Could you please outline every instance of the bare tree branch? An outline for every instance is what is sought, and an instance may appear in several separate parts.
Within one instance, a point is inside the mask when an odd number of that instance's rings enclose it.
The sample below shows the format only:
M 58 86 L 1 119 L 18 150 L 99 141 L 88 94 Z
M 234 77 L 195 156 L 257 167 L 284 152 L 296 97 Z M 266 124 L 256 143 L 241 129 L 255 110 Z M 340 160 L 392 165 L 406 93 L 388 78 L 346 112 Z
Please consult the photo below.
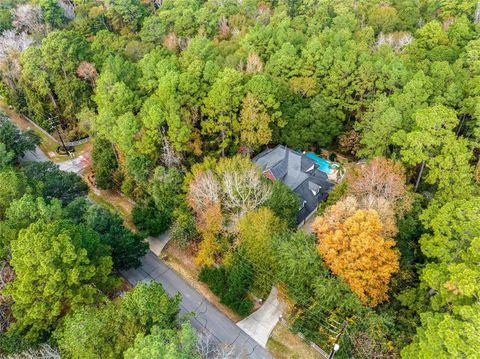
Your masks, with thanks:
M 200 172 L 190 184 L 189 187 L 188 201 L 192 207 L 197 213 L 203 211 L 208 207 L 220 201 L 220 185 L 215 178 L 213 173 L 210 171 L 203 171 L 205 172 Z
M 13 13 L 13 19 L 12 23 L 16 30 L 20 32 L 26 32 L 30 34 L 38 34 L 45 35 L 47 31 L 47 27 L 44 22 L 42 8 L 37 5 L 23 4 L 17 6 Z

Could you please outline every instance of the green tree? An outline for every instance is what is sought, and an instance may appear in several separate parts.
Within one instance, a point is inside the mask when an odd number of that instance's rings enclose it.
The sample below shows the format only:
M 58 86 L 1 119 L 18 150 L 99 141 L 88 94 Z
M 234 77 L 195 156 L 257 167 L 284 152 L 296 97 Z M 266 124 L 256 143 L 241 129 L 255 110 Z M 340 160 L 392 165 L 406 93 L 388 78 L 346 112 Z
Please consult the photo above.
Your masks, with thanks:
M 60 170 L 57 165 L 49 161 L 44 162 L 28 162 L 22 167 L 22 171 L 37 194 L 49 201 L 55 198 L 60 199 L 65 206 L 78 197 L 87 195 L 88 190 L 88 186 L 77 174 Z
M 4 170 L 6 168 L 12 163 L 15 158 L 15 155 L 13 151 L 8 151 L 6 148 L 5 144 L 1 143 L 0 144 L 0 170 Z
M 139 122 L 133 114 L 137 111 L 141 103 L 138 96 L 137 89 L 137 83 L 139 79 L 139 74 L 137 66 L 131 62 L 118 55 L 114 56 L 112 55 L 107 57 L 103 64 L 101 72 L 97 79 L 96 83 L 95 94 L 93 98 L 97 106 L 98 115 L 92 119 L 92 124 L 95 131 L 97 131 L 99 136 L 108 140 L 118 145 L 122 152 L 129 154 L 135 151 L 133 144 L 133 137 L 139 129 Z
M 9 252 L 10 243 L 17 238 L 18 234 L 21 229 L 26 228 L 31 224 L 41 220 L 47 223 L 57 220 L 63 219 L 65 215 L 60 201 L 56 199 L 52 200 L 48 205 L 42 197 L 35 198 L 30 194 L 25 194 L 21 198 L 13 200 L 5 212 L 5 221 L 0 222 L 1 231 L 0 232 L 0 238 L 2 249 L 2 257 L 6 257 Z
M 97 233 L 87 227 L 75 225 L 67 221 L 58 221 L 47 223 L 40 221 L 21 231 L 17 239 L 11 242 L 12 257 L 11 264 L 15 271 L 16 278 L 7 288 L 6 293 L 12 296 L 14 302 L 12 310 L 17 322 L 8 329 L 24 334 L 26 339 L 37 340 L 45 338 L 55 327 L 59 319 L 69 311 L 86 304 L 93 304 L 102 297 L 98 290 L 111 288 L 113 284 L 111 274 L 112 262 L 108 246 L 102 245 Z
M 292 147 L 301 148 L 305 148 L 309 146 L 326 147 L 330 146 L 335 138 L 339 135 L 343 126 L 341 121 L 340 121 L 325 101 L 319 95 L 310 101 L 309 106 L 299 110 L 287 124 L 282 131 L 283 137 L 287 144 Z
M 180 329 L 172 330 L 162 330 L 157 327 L 153 327 L 149 335 L 139 335 L 135 340 L 135 344 L 125 352 L 124 357 L 127 359 L 169 358 L 174 359 L 199 359 L 200 357 L 196 350 L 196 342 L 197 340 L 196 333 L 189 323 L 184 323 Z
M 113 25 L 118 29 L 126 28 L 132 31 L 134 31 L 138 29 L 147 10 L 140 0 L 118 0 L 112 3 L 111 1 L 108 12 L 109 17 L 111 17 Z
M 246 258 L 244 251 L 240 248 L 239 250 L 233 253 L 228 265 L 223 265 L 217 268 L 203 267 L 199 274 L 199 280 L 207 284 L 214 294 L 220 297 L 221 302 L 229 307 L 241 316 L 247 316 L 251 311 L 253 307 L 253 303 L 246 297 L 252 286 L 254 277 L 254 269 Z
M 285 223 L 276 217 L 270 209 L 264 207 L 248 213 L 240 219 L 238 226 L 240 245 L 249 262 L 253 266 L 255 274 L 255 280 L 254 287 L 262 293 L 268 293 L 274 283 L 278 263 L 274 250 L 274 240 L 275 235 L 281 233 L 286 227 Z
M 27 192 L 27 180 L 23 174 L 15 171 L 10 168 L 0 171 L 0 219 L 3 219 L 5 212 L 10 205 L 13 200 L 20 198 Z
M 283 182 L 279 181 L 274 181 L 272 188 L 272 193 L 269 199 L 263 204 L 270 209 L 277 217 L 283 220 L 287 223 L 290 228 L 295 228 L 297 224 L 297 218 L 299 206 L 299 199 L 298 195 L 289 189 Z
M 180 310 L 181 295 L 177 293 L 173 298 L 169 297 L 167 293 L 159 283 L 152 283 L 150 284 L 141 284 L 137 286 L 135 290 L 127 294 L 122 303 L 123 308 L 127 314 L 127 318 L 136 322 L 143 327 L 148 329 L 155 325 L 163 329 L 173 329 L 176 325 L 176 320 Z
M 298 60 L 297 51 L 292 44 L 287 42 L 288 43 L 283 44 L 282 47 L 271 56 L 266 66 L 265 70 L 273 76 L 276 77 L 288 78 L 296 75 L 296 65 Z
M 68 219 L 76 223 L 83 223 L 84 218 L 87 211 L 91 206 L 91 202 L 85 197 L 77 197 L 65 207 L 65 211 Z
M 192 213 L 187 210 L 179 210 L 174 212 L 175 219 L 170 229 L 169 233 L 173 241 L 182 248 L 186 248 L 191 242 L 201 237 L 196 228 L 195 218 Z
M 247 93 L 242 102 L 242 109 L 240 114 L 239 123 L 241 133 L 240 134 L 241 143 L 245 145 L 250 149 L 255 149 L 262 145 L 268 144 L 271 140 L 272 135 L 272 131 L 269 126 L 269 125 L 272 120 L 269 114 L 265 110 L 262 105 L 251 93 Z
M 102 189 L 110 189 L 114 187 L 114 174 L 118 167 L 118 165 L 113 146 L 109 141 L 100 139 L 96 139 L 93 145 L 92 156 L 93 166 L 93 170 L 95 174 L 95 182 L 97 186 Z
M 177 170 L 173 168 L 169 169 L 159 166 L 155 170 L 148 187 L 148 191 L 155 204 L 156 210 L 159 217 L 164 218 L 167 227 L 171 224 L 173 211 L 181 205 L 182 198 L 181 196 L 183 179 L 181 173 Z
M 461 357 L 468 357 L 474 355 L 479 344 L 478 336 L 473 334 L 480 320 L 480 311 L 477 300 L 479 290 L 476 279 L 480 274 L 478 267 L 479 253 L 478 248 L 480 244 L 479 219 L 480 201 L 478 197 L 472 197 L 468 199 L 453 199 L 439 208 L 436 202 L 422 214 L 421 218 L 427 231 L 420 239 L 421 250 L 427 258 L 427 262 L 420 271 L 420 291 L 430 290 L 436 294 L 429 296 L 430 310 L 420 314 L 422 325 L 417 328 L 417 332 L 412 343 L 402 350 L 402 357 L 411 358 L 416 356 Z
M 171 217 L 170 213 L 161 212 L 157 209 L 153 200 L 149 199 L 138 203 L 134 207 L 131 216 L 133 222 L 138 229 L 148 235 L 152 236 L 156 236 L 160 234 L 165 231 L 168 227 L 170 223 Z
M 73 358 L 118 358 L 129 348 L 134 346 L 135 338 L 145 337 L 152 331 L 172 332 L 177 330 L 177 325 L 180 297 L 170 298 L 160 284 L 154 282 L 149 284 L 140 283 L 133 290 L 126 293 L 124 298 L 118 298 L 99 307 L 83 307 L 69 313 L 55 331 L 54 336 L 58 344 L 61 354 Z
M 315 246 L 316 242 L 315 237 L 303 231 L 299 231 L 292 233 L 287 233 L 280 235 L 276 241 L 275 251 L 278 259 L 278 276 L 281 282 L 285 285 L 289 297 L 302 305 L 307 305 L 314 296 L 315 292 L 314 283 L 318 277 L 322 277 L 327 275 L 328 271 L 321 259 Z
M 428 232 L 422 235 L 420 242 L 422 251 L 430 261 L 424 267 L 421 272 L 421 279 L 429 288 L 433 288 L 437 294 L 431 298 L 432 308 L 439 309 L 448 304 L 459 304 L 474 303 L 479 289 L 475 281 L 480 273 L 476 263 L 479 255 L 477 249 L 480 239 L 480 220 L 478 214 L 480 207 L 480 200 L 477 196 L 464 200 L 452 200 L 438 209 L 434 208 L 434 216 L 427 212 L 421 217 Z
M 60 28 L 63 24 L 65 20 L 64 14 L 64 10 L 59 5 L 57 1 L 53 0 L 40 0 L 39 3 L 43 14 L 44 20 L 54 28 Z
M 100 358 L 114 358 L 121 357 L 124 350 L 133 345 L 136 334 L 140 332 L 140 328 L 130 321 L 127 321 L 121 310 L 121 304 L 118 300 L 99 307 L 85 306 L 73 311 L 66 315 L 64 319 L 54 332 L 54 336 L 61 354 L 64 356 L 79 359 L 83 357 Z
M 220 73 L 211 88 L 207 96 L 204 100 L 204 112 L 208 117 L 202 121 L 202 129 L 204 133 L 214 137 L 223 156 L 226 149 L 233 145 L 237 144 L 238 138 L 238 114 L 244 89 L 242 74 L 234 69 L 227 68 Z
M 425 167 L 429 170 L 425 177 L 428 184 L 437 184 L 439 196 L 445 199 L 457 196 L 464 196 L 468 197 L 472 190 L 471 181 L 472 170 L 469 164 L 471 155 L 468 141 L 462 137 L 457 139 L 453 130 L 458 124 L 458 120 L 454 110 L 439 105 L 417 111 L 414 116 L 416 126 L 408 133 L 402 130 L 395 134 L 394 140 L 401 148 L 400 152 L 403 162 L 411 166 L 421 164 L 415 188 L 418 187 Z
M 141 262 L 140 259 L 147 253 L 148 245 L 142 236 L 133 233 L 128 229 L 124 227 L 122 218 L 119 215 L 97 205 L 93 205 L 88 210 L 85 216 L 85 223 L 100 234 L 101 242 L 110 246 L 112 250 L 113 269 L 118 270 L 126 270 L 140 266 Z
M 35 146 L 40 143 L 40 139 L 32 130 L 28 130 L 23 133 L 21 133 L 15 125 L 10 121 L 6 115 L 0 112 L 0 144 L 3 148 L 3 153 L 2 160 L 3 166 L 10 164 L 14 161 L 17 161 L 24 156 L 25 152 L 35 150 Z
M 391 104 L 391 100 L 387 96 L 379 98 L 372 103 L 372 108 L 364 114 L 362 121 L 356 123 L 355 128 L 362 133 L 362 137 L 360 141 L 362 148 L 358 153 L 359 156 L 366 156 L 370 158 L 389 155 L 391 152 L 391 138 L 396 132 L 402 128 L 402 117 L 398 110 Z
M 440 358 L 451 358 L 470 357 L 474 358 L 478 353 L 480 342 L 477 331 L 480 324 L 480 309 L 477 305 L 471 306 L 463 306 L 455 308 L 452 313 L 425 313 L 421 315 L 422 327 L 417 330 L 417 334 L 414 339 L 413 343 L 404 348 L 401 353 L 403 358 L 435 357 Z
M 90 105 L 91 86 L 77 76 L 76 72 L 81 62 L 87 60 L 89 55 L 89 44 L 83 36 L 75 31 L 51 31 L 43 40 L 40 48 L 31 47 L 22 53 L 21 57 L 22 73 L 22 89 L 25 93 L 28 114 L 44 128 L 50 131 L 52 126 L 51 119 L 56 117 L 63 129 L 74 129 L 76 125 L 76 115 L 82 108 Z M 57 3 L 52 0 L 45 0 L 49 3 Z
M 0 7 L 0 32 L 11 29 L 12 27 L 12 18 L 11 9 L 9 9 L 8 5 L 4 7 Z

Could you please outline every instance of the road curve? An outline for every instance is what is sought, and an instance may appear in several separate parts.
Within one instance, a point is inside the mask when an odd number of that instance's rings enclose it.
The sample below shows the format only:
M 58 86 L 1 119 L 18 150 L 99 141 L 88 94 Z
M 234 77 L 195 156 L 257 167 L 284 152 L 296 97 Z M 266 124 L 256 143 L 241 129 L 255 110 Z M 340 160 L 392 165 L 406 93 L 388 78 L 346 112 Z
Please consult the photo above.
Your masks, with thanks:
M 206 330 L 213 335 L 217 342 L 234 346 L 236 350 L 238 358 L 267 359 L 273 359 L 272 355 L 239 327 L 210 303 L 198 292 L 187 283 L 169 267 L 156 256 L 153 252 L 149 251 L 146 256 L 142 259 L 142 265 L 138 268 L 122 272 L 122 275 L 134 285 L 139 282 L 144 282 L 155 281 L 161 284 L 169 295 L 173 296 L 177 293 L 180 293 L 182 297 L 181 308 L 181 313 L 185 314 L 190 313 L 194 313 L 190 320 L 193 326 L 198 330 Z M 27 152 L 22 160 L 25 161 L 35 161 L 40 162 L 49 160 L 47 156 L 36 146 L 36 150 Z
M 181 311 L 184 314 L 194 312 L 193 316 L 191 320 L 192 325 L 198 330 L 202 330 L 206 329 L 215 337 L 218 342 L 234 346 L 239 358 L 245 357 L 255 359 L 268 359 L 273 358 L 271 354 L 210 303 L 198 292 L 187 283 L 156 256 L 153 252 L 149 251 L 146 256 L 142 259 L 142 265 L 136 269 L 131 269 L 121 273 L 133 286 L 139 282 L 147 282 L 154 281 L 162 284 L 167 293 L 172 296 L 179 292 L 182 296 Z

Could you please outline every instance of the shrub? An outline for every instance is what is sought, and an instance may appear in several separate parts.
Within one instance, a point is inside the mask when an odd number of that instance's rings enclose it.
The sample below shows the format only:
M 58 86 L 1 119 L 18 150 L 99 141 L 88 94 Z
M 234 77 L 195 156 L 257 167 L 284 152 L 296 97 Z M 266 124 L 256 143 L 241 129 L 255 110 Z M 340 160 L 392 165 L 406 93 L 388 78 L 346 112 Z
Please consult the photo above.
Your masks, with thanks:
M 220 296 L 227 291 L 227 274 L 224 267 L 217 268 L 203 267 L 199 275 L 199 281 L 206 283 L 215 295 Z
M 158 210 L 152 200 L 136 204 L 132 211 L 132 220 L 136 227 L 141 231 L 151 236 L 156 236 L 162 233 L 167 229 L 170 222 L 170 215 Z
M 318 215 L 322 215 L 326 209 L 327 208 L 333 205 L 337 202 L 343 197 L 346 192 L 347 188 L 347 184 L 346 181 L 344 181 L 336 186 L 329 194 L 327 199 L 319 204 L 318 208 L 317 209 L 317 213 Z
M 182 248 L 186 248 L 189 243 L 199 237 L 199 233 L 196 229 L 196 225 L 194 217 L 191 213 L 180 211 L 182 212 L 176 213 L 176 218 L 170 230 L 170 235 L 172 239 L 176 243 Z
M 250 264 L 245 261 L 241 256 L 240 252 L 236 252 L 233 257 L 231 266 L 227 266 L 223 265 L 218 268 L 203 267 L 199 275 L 199 280 L 207 284 L 214 294 L 219 296 L 221 303 L 226 305 L 238 314 L 242 316 L 247 316 L 251 311 L 253 307 L 253 303 L 247 298 L 247 294 L 251 287 L 253 282 L 253 270 Z

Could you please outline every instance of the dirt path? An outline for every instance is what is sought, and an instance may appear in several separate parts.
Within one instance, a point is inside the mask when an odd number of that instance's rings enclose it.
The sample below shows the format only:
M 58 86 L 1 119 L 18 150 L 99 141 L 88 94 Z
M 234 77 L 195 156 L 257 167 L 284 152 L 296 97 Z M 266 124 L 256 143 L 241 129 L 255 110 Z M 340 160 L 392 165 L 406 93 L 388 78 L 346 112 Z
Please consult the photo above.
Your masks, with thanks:
M 133 231 L 137 231 L 136 227 L 131 221 L 131 213 L 135 204 L 135 202 L 121 193 L 117 190 L 102 190 L 96 187 L 93 180 L 93 175 L 91 165 L 80 174 L 90 188 L 89 198 L 95 202 L 103 205 L 120 213 L 124 219 L 125 225 Z

